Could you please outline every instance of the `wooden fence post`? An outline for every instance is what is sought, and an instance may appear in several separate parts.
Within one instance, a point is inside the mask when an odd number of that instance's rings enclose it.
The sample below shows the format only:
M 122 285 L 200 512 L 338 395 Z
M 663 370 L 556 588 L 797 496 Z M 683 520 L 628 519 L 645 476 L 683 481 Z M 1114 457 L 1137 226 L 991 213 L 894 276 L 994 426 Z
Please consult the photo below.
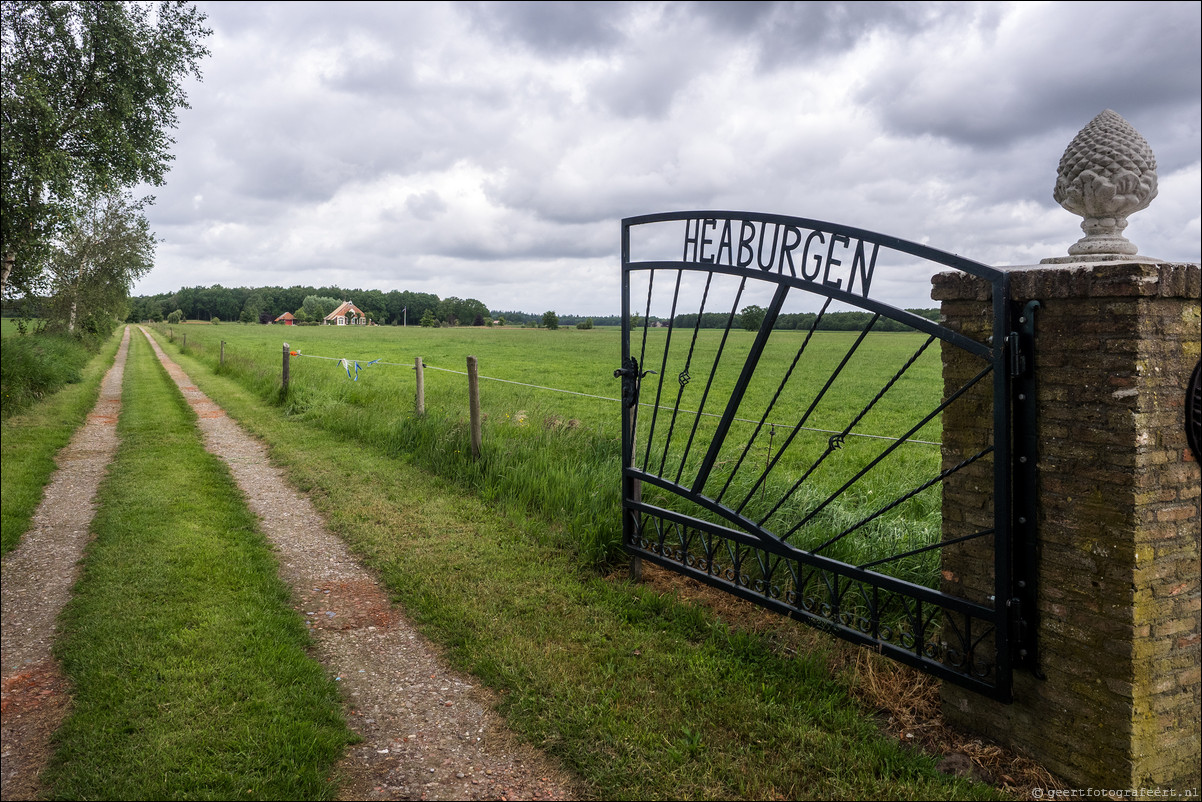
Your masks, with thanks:
M 415 406 L 416 414 L 423 415 L 425 411 L 424 394 L 424 367 L 421 356 L 415 358 L 416 389 L 415 392 Z
M 187 337 L 186 333 L 182 335 L 182 341 L 181 350 L 186 349 L 187 341 Z
M 481 428 L 479 394 L 478 362 L 476 356 L 467 356 L 467 367 L 469 387 L 469 403 L 471 434 L 471 446 L 473 459 L 479 459 L 481 455 Z
M 220 341 L 220 357 L 219 364 L 224 366 L 224 360 L 225 340 Z
M 286 395 L 289 385 L 289 358 L 290 354 L 289 343 L 283 343 L 282 360 L 282 390 Z

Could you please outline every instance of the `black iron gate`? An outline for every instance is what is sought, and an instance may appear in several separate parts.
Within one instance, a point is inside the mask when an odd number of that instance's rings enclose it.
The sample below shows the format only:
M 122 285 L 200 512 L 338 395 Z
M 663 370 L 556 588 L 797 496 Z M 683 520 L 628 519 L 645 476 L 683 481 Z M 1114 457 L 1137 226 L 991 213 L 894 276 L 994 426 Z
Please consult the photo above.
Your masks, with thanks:
M 1031 398 L 1031 308 L 1011 310 L 1006 272 L 903 240 L 819 221 L 757 213 L 700 211 L 657 214 L 625 219 L 622 225 L 623 348 L 620 375 L 623 380 L 623 537 L 629 552 L 998 699 L 1009 700 L 1013 667 L 1035 665 L 1033 629 L 1026 624 L 1033 607 L 1033 426 L 1022 400 Z M 949 268 L 975 276 L 992 299 L 992 315 L 956 328 L 880 301 Z M 966 421 L 944 442 L 943 421 Z

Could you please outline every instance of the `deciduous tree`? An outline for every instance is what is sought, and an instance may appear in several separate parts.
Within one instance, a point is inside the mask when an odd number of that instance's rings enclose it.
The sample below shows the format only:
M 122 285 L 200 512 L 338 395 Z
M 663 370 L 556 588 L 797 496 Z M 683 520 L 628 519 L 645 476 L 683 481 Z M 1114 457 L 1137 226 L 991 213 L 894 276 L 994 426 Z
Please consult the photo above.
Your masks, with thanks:
M 749 331 L 754 331 L 759 329 L 763 322 L 767 311 L 758 305 L 749 305 L 741 310 L 739 317 L 742 327 Z
M 201 42 L 212 32 L 204 27 L 205 16 L 188 3 L 67 2 L 63 0 L 5 0 L 0 6 L 0 79 L 2 83 L 2 133 L 0 140 L 0 249 L 3 262 L 0 291 L 28 291 L 43 283 L 52 243 L 88 198 L 145 183 L 161 186 L 172 159 L 170 130 L 177 125 L 177 109 L 188 108 L 182 82 L 189 73 L 199 78 L 199 62 L 208 52 Z
M 74 332 L 78 329 L 101 335 L 110 333 L 116 321 L 125 316 L 129 291 L 136 280 L 152 269 L 155 241 L 143 212 L 144 202 L 134 201 L 127 192 L 89 197 L 62 228 L 61 235 L 53 244 L 48 262 L 51 296 L 48 312 L 49 324 Z

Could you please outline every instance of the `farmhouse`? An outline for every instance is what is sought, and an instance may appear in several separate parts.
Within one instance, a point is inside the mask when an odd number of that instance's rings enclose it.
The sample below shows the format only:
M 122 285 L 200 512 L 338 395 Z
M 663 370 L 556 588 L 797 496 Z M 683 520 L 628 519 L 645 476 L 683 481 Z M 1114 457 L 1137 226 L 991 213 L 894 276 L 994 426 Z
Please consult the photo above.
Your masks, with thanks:
M 285 312 L 274 320 L 273 322 L 285 325 L 295 325 L 295 318 L 293 314 L 289 312 Z
M 366 315 L 349 301 L 345 301 L 324 318 L 324 325 L 366 325 L 368 322 Z

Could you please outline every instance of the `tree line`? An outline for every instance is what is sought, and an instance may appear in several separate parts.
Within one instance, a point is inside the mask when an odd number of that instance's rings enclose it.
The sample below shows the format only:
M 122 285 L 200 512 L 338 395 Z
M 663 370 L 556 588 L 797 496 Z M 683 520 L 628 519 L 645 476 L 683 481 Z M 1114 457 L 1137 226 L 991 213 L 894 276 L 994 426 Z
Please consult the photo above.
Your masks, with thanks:
M 380 325 L 422 325 L 426 326 L 491 325 L 493 318 L 487 306 L 478 299 L 453 297 L 441 298 L 435 294 L 396 290 L 388 291 L 345 288 L 336 286 L 246 287 L 227 288 L 219 285 L 180 288 L 174 292 L 130 298 L 126 321 L 164 320 L 178 310 L 182 319 L 270 323 L 289 312 L 301 323 L 318 323 L 344 301 L 352 302 L 372 323 Z

